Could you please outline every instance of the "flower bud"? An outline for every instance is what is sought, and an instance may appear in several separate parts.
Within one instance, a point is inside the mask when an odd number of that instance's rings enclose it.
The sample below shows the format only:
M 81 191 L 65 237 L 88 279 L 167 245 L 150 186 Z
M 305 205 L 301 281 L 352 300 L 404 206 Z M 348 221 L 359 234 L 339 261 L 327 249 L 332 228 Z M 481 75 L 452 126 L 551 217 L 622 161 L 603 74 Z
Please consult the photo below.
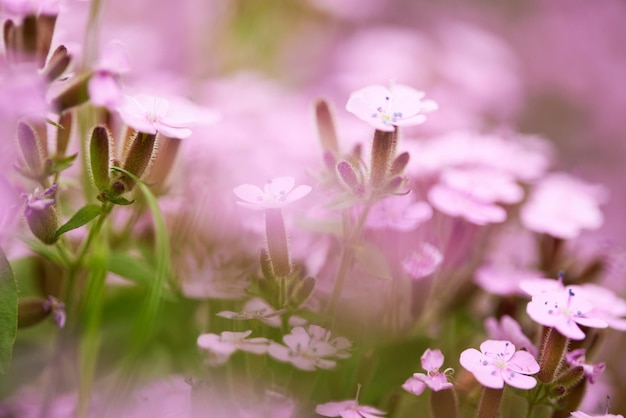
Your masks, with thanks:
M 314 290 L 316 281 L 313 277 L 306 277 L 303 279 L 296 279 L 291 282 L 291 286 L 289 298 L 289 304 L 296 308 L 302 305 L 307 300 Z
M 318 99 L 315 104 L 315 113 L 319 138 L 324 151 L 329 151 L 334 154 L 339 154 L 339 148 L 337 136 L 331 112 L 328 103 L 322 99 Z
M 50 315 L 49 304 L 47 300 L 39 297 L 27 297 L 19 299 L 18 304 L 18 328 L 26 328 L 38 324 Z
M 29 227 L 34 235 L 45 244 L 52 244 L 58 240 L 56 233 L 59 226 L 59 219 L 56 211 L 55 202 L 53 197 L 57 187 L 57 183 L 40 194 L 37 188 L 34 193 L 26 196 L 26 205 L 24 213 Z
M 136 133 L 132 136 L 132 140 L 122 168 L 139 178 L 145 173 L 149 166 L 156 148 L 156 134 Z M 135 181 L 126 175 L 121 175 L 120 180 L 124 185 L 127 192 L 133 189 L 135 185 Z
M 564 387 L 566 390 L 572 387 L 580 382 L 585 376 L 584 372 L 584 368 L 581 366 L 576 366 L 568 369 L 558 375 L 554 382 L 555 385 Z
M 38 64 L 42 68 L 49 53 L 57 18 L 57 14 L 40 14 L 36 20 L 36 35 L 37 33 L 36 42 L 36 56 Z
M 57 113 L 60 113 L 66 110 L 84 103 L 89 99 L 88 90 L 88 82 L 92 74 L 85 74 L 77 76 L 65 83 L 63 90 L 54 97 L 51 101 L 52 106 L 56 109 Z
M 397 176 L 402 174 L 408 163 L 411 155 L 407 152 L 403 152 L 397 157 L 396 157 L 391 166 L 389 174 L 392 177 Z
M 71 58 L 65 46 L 60 45 L 52 54 L 47 64 L 44 69 L 43 74 L 44 78 L 49 82 L 53 81 L 60 77 L 66 70 L 70 64 Z
M 17 136 L 19 145 L 27 167 L 29 176 L 38 179 L 42 177 L 44 173 L 44 153 L 42 149 L 40 141 L 36 132 L 31 125 L 24 122 L 19 122 L 17 129 Z
M 112 136 L 105 126 L 96 126 L 92 133 L 90 143 L 90 161 L 91 171 L 95 186 L 100 191 L 107 189 L 110 184 L 110 176 L 109 178 L 111 160 L 110 155 L 113 142 Z

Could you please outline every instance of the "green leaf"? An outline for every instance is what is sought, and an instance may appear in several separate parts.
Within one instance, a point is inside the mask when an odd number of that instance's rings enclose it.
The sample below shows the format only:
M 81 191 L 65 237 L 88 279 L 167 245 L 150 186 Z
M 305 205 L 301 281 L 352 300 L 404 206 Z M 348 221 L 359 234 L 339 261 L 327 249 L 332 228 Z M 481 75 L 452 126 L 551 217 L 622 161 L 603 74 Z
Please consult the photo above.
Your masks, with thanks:
M 59 173 L 67 169 L 72 166 L 78 155 L 77 153 L 66 157 L 52 157 L 52 166 L 50 170 L 52 172 L 49 174 Z
M 4 374 L 8 369 L 12 357 L 12 353 L 17 331 L 18 302 L 17 289 L 17 284 L 8 261 L 2 249 L 0 249 L 0 373 Z
M 87 204 L 76 212 L 71 218 L 71 219 L 59 228 L 56 232 L 57 237 L 67 232 L 85 225 L 100 214 L 102 210 L 100 205 L 91 204 Z
M 135 202 L 133 201 L 129 201 L 129 200 L 119 196 L 115 196 L 110 194 L 105 191 L 105 192 L 100 193 L 97 197 L 98 200 L 102 202 L 109 202 L 118 205 L 125 206 L 130 205 Z

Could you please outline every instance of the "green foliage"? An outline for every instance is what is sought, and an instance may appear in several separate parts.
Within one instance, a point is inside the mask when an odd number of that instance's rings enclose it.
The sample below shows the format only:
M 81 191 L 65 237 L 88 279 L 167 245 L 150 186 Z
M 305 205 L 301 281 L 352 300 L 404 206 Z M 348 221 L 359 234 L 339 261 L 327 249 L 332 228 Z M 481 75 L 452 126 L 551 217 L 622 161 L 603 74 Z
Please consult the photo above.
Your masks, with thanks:
M 100 205 L 91 204 L 87 204 L 77 211 L 70 219 L 70 220 L 60 227 L 56 232 L 56 236 L 58 237 L 67 232 L 78 228 L 88 223 L 96 217 L 103 211 Z
M 6 373 L 11 361 L 12 353 L 17 331 L 18 305 L 17 284 L 9 263 L 2 249 L 0 249 L 0 373 Z

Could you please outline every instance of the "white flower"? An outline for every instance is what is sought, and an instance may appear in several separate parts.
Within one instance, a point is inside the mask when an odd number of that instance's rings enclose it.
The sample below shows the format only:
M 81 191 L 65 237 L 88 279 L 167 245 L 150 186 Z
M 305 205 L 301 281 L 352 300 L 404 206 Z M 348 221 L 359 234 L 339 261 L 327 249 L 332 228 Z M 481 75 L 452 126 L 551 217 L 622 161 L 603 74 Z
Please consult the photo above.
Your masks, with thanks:
M 241 200 L 236 202 L 239 205 L 251 209 L 260 210 L 276 208 L 280 208 L 300 199 L 308 194 L 312 190 L 310 186 L 306 185 L 300 185 L 294 188 L 295 178 L 286 176 L 275 178 L 266 182 L 263 189 L 251 184 L 243 184 L 233 189 L 234 194 Z
M 246 338 L 253 332 L 250 330 L 243 332 L 232 332 L 224 331 L 219 335 L 210 333 L 200 335 L 197 340 L 197 343 L 200 348 L 208 351 L 210 355 L 209 360 L 210 365 L 215 366 L 223 364 L 229 359 L 232 354 L 238 350 L 244 351 L 256 354 L 265 354 L 268 349 L 269 341 L 265 338 Z
M 389 89 L 380 85 L 369 86 L 352 93 L 346 105 L 346 109 L 378 130 L 387 131 L 393 131 L 396 126 L 402 126 L 417 125 L 423 123 L 426 119 L 423 113 L 427 113 L 438 109 L 437 104 L 431 100 L 423 100 L 424 93 L 404 85 L 392 83 Z

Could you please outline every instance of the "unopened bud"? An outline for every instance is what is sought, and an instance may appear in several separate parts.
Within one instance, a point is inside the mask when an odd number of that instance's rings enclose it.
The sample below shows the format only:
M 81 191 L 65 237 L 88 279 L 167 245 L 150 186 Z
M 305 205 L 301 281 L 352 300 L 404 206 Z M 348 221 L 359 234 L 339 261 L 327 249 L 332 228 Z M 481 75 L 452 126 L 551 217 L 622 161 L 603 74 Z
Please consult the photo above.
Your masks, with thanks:
M 38 324 L 50 315 L 50 312 L 48 300 L 37 297 L 28 297 L 19 299 L 18 304 L 18 328 L 25 328 Z
M 292 306 L 296 308 L 304 304 L 309 297 L 312 293 L 315 287 L 316 282 L 313 277 L 307 277 L 301 280 L 299 279 L 294 280 L 292 288 L 290 290 L 289 302 Z
M 58 237 L 56 233 L 59 226 L 59 219 L 56 210 L 54 196 L 56 189 L 57 183 L 40 194 L 37 189 L 33 194 L 26 196 L 26 206 L 24 214 L 30 229 L 35 236 L 45 244 L 52 244 L 57 241 Z
M 36 15 L 27 15 L 23 20 L 20 29 L 21 38 L 21 42 L 20 48 L 22 55 L 26 55 L 28 57 L 34 56 L 36 52 L 37 46 L 37 32 Z
M 352 165 L 346 161 L 342 161 L 337 164 L 336 169 L 338 175 L 340 179 L 349 189 L 354 190 L 360 185 L 356 172 Z
M 41 13 L 37 18 L 36 22 L 37 28 L 36 51 L 36 55 L 39 66 L 42 67 L 45 63 L 46 58 L 49 53 L 54 31 L 57 18 L 57 14 L 45 14 Z
M 37 134 L 31 125 L 24 122 L 19 122 L 17 129 L 17 136 L 19 145 L 30 176 L 34 178 L 42 178 L 44 171 L 43 161 L 44 159 L 44 154 Z
M 43 72 L 43 76 L 48 82 L 52 82 L 61 76 L 66 70 L 70 64 L 71 58 L 65 46 L 61 45 L 54 50 Z
M 90 143 L 90 158 L 91 172 L 93 177 L 94 183 L 98 190 L 102 191 L 108 188 L 110 184 L 110 167 L 111 159 L 110 157 L 113 140 L 111 134 L 105 126 L 96 126 L 92 133 Z
M 319 99 L 315 104 L 315 113 L 319 138 L 323 149 L 335 154 L 339 153 L 339 148 L 337 136 L 329 104 L 324 99 Z
M 141 178 L 148 168 L 155 152 L 156 140 L 156 134 L 136 133 L 133 137 L 122 168 L 139 178 Z M 127 191 L 130 191 L 135 185 L 135 181 L 128 176 L 122 175 L 119 180 L 125 185 Z
M 402 174 L 408 163 L 411 155 L 407 152 L 403 152 L 397 157 L 395 159 L 392 164 L 389 174 L 391 176 L 397 176 Z
M 59 113 L 76 106 L 83 104 L 89 99 L 88 90 L 88 82 L 92 74 L 85 74 L 77 76 L 65 83 L 63 90 L 54 97 L 51 101 L 52 105 L 56 110 Z

